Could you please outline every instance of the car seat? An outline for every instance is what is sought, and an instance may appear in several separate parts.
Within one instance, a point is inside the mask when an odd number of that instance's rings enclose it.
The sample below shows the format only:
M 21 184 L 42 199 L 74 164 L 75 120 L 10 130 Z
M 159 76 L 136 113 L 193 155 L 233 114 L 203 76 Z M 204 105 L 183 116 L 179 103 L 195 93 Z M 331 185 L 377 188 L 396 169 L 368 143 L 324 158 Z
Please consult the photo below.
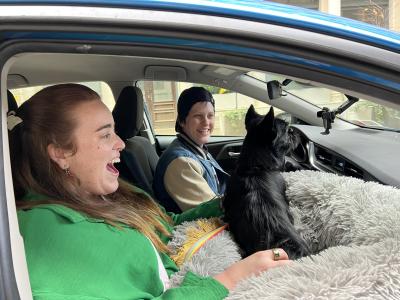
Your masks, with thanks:
M 117 100 L 112 113 L 115 121 L 115 131 L 125 143 L 126 147 L 121 153 L 121 163 L 116 165 L 120 173 L 122 178 L 134 184 L 148 193 L 153 196 L 152 184 L 155 170 L 159 157 L 154 147 L 147 138 L 137 135 L 143 125 L 144 115 L 144 105 L 143 94 L 139 88 L 131 86 L 123 88 Z

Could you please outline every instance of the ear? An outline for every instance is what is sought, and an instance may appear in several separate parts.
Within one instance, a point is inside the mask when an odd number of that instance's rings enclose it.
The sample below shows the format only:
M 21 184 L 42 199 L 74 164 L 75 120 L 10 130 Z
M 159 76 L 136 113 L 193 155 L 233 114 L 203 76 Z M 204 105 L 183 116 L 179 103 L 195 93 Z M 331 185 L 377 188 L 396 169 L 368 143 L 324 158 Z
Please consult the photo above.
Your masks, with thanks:
M 259 116 L 259 115 L 255 110 L 253 105 L 250 105 L 250 106 L 246 114 L 245 119 L 245 124 L 246 130 L 248 130 L 250 126 L 253 122 L 251 121 L 253 120 Z
M 266 128 L 271 129 L 273 128 L 274 116 L 274 111 L 272 105 L 268 113 L 264 118 L 262 122 L 265 127 Z
M 68 157 L 67 152 L 59 146 L 56 145 L 52 143 L 47 146 L 47 151 L 50 158 L 56 163 L 57 163 L 60 168 L 64 170 L 65 169 L 69 167 L 68 161 L 67 158 Z

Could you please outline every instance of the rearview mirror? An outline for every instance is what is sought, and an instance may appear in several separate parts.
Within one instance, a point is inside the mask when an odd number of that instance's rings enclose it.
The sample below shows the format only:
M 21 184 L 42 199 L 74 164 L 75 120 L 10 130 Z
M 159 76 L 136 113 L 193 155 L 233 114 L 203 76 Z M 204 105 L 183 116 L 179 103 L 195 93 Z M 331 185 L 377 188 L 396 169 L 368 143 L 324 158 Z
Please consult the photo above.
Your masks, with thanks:
M 268 96 L 270 100 L 280 98 L 282 95 L 282 86 L 280 82 L 276 80 L 274 80 L 267 82 L 267 84 Z

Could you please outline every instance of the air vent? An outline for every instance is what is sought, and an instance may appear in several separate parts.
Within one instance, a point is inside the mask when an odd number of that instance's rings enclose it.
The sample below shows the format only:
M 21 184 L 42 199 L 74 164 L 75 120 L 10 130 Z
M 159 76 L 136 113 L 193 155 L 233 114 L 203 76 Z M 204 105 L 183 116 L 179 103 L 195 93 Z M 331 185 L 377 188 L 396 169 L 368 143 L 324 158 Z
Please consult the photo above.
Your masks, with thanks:
M 347 162 L 344 169 L 344 175 L 349 176 L 350 176 L 363 179 L 364 177 L 364 173 L 361 169 L 354 165 L 348 162 Z
M 329 170 L 336 173 L 347 176 L 350 176 L 363 179 L 364 178 L 364 174 L 363 170 L 358 167 L 344 158 L 326 149 L 316 146 L 315 147 L 315 156 L 316 160 L 320 165 L 324 166 Z
M 332 153 L 329 152 L 324 149 L 319 147 L 315 147 L 315 156 L 318 162 L 324 165 L 331 166 L 332 164 L 333 157 Z

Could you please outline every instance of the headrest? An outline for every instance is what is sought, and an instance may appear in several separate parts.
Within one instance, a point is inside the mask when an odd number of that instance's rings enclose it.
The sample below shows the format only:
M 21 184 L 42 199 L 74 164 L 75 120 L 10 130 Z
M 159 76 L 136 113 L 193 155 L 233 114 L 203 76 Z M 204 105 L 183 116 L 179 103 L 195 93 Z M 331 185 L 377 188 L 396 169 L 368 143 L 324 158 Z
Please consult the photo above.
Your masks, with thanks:
M 8 111 L 16 111 L 18 108 L 18 106 L 15 98 L 13 94 L 8 90 L 7 91 L 8 108 Z
M 115 130 L 119 137 L 124 141 L 134 136 L 136 136 L 140 129 L 143 124 L 144 104 L 143 95 L 140 89 L 136 87 L 130 86 L 126 86 L 121 92 L 117 100 L 114 108 L 112 113 L 114 118 L 115 124 Z

